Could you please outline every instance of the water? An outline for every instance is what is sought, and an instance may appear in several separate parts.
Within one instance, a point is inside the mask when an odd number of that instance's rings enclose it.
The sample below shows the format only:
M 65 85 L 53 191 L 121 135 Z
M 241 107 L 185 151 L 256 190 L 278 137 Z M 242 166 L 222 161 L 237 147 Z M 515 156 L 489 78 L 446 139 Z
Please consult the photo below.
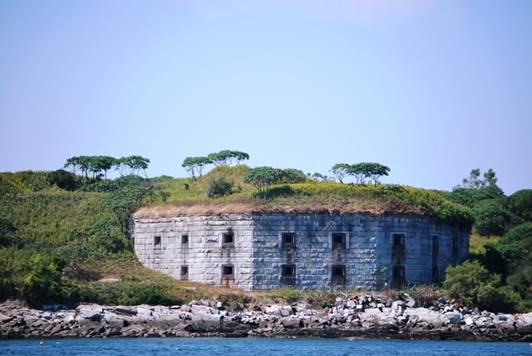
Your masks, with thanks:
M 112 355 L 191 355 L 195 356 L 204 355 L 243 355 L 247 356 L 258 355 L 295 355 L 299 356 L 316 355 L 324 356 L 343 355 L 419 355 L 426 356 L 435 355 L 439 356 L 450 355 L 484 356 L 505 354 L 503 356 L 520 355 L 532 356 L 532 347 L 527 343 L 437 341 L 360 340 L 328 339 L 223 339 L 205 338 L 189 339 L 185 338 L 149 339 L 134 339 L 48 339 L 41 347 L 38 340 L 28 340 L 0 341 L 0 355 L 95 355 L 99 356 Z

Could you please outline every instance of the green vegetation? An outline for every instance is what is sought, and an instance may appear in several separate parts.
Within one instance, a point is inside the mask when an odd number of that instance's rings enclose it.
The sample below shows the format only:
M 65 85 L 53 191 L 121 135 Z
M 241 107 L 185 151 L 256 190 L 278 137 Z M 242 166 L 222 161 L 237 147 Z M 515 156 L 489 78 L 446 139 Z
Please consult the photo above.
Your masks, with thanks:
M 380 177 L 389 175 L 390 168 L 381 164 L 372 162 L 363 162 L 354 164 L 341 163 L 337 163 L 331 168 L 331 172 L 332 172 L 341 184 L 344 178 L 352 175 L 355 179 L 356 184 L 366 184 L 366 180 L 372 180 L 375 185 L 379 184 Z
M 514 312 L 521 301 L 520 295 L 509 287 L 501 285 L 501 280 L 499 275 L 490 273 L 483 265 L 476 261 L 466 261 L 461 265 L 454 267 L 449 267 L 446 272 L 446 278 L 444 284 L 444 288 L 451 297 L 458 299 L 468 306 L 472 307 L 476 306 L 483 309 L 507 312 Z
M 369 178 L 376 184 L 379 179 L 356 165 L 336 165 L 336 176 L 345 168 L 345 174 L 355 176 L 358 185 L 336 183 L 319 174 L 305 175 L 301 170 L 266 167 L 251 168 L 237 163 L 249 156 L 242 152 L 225 150 L 189 163 L 188 169 L 193 169 L 192 178 L 175 178 L 164 176 L 149 179 L 134 175 L 125 175 L 115 179 L 105 179 L 107 172 L 113 168 L 123 173 L 141 173 L 150 161 L 139 156 L 132 156 L 115 160 L 107 156 L 87 156 L 73 157 L 67 166 L 78 171 L 81 176 L 61 169 L 51 172 L 0 173 L 0 298 L 21 297 L 36 305 L 49 302 L 96 302 L 106 304 L 175 304 L 206 297 L 225 298 L 235 309 L 252 298 L 291 301 L 305 301 L 316 306 L 327 306 L 334 302 L 335 292 L 309 292 L 287 289 L 251 294 L 179 281 L 142 267 L 134 256 L 128 233 L 130 214 L 141 207 L 149 209 L 153 205 L 167 204 L 172 206 L 232 204 L 267 210 L 307 210 L 382 213 L 423 214 L 433 216 L 437 221 L 459 225 L 467 229 L 473 224 L 475 231 L 471 240 L 472 261 L 449 269 L 444 286 L 448 294 L 464 303 L 499 310 L 530 310 L 532 297 L 530 292 L 532 229 L 530 220 L 531 190 L 522 190 L 507 198 L 496 184 L 495 172 L 489 171 L 480 180 L 480 170 L 467 179 L 464 185 L 447 192 L 386 184 L 363 185 Z M 434 296 L 434 289 L 415 288 L 407 292 L 427 301 Z M 216 166 L 203 176 L 202 169 L 211 164 Z
M 498 186 L 495 172 L 491 169 L 483 174 L 484 179 L 480 178 L 480 170 L 474 168 L 468 178 L 464 178 L 462 186 L 456 187 L 447 195 L 450 199 L 472 208 L 474 220 L 474 230 L 470 242 L 471 259 L 461 265 L 448 269 L 444 286 L 451 295 L 461 300 L 464 304 L 475 305 L 493 310 L 508 311 L 516 310 L 529 311 L 532 307 L 532 236 L 532 221 L 531 217 L 532 199 L 532 191 L 528 189 L 520 190 L 507 198 Z

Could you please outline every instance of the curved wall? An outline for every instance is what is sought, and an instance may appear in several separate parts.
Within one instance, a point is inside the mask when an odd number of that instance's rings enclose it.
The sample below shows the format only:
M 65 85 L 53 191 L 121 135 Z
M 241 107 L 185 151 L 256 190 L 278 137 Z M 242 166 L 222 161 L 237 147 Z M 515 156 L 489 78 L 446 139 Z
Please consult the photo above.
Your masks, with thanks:
M 329 288 L 333 286 L 345 288 L 360 287 L 375 289 L 393 285 L 429 283 L 442 277 L 445 269 L 448 265 L 460 263 L 467 257 L 469 232 L 456 227 L 437 224 L 430 217 L 412 216 L 374 216 L 359 214 L 229 214 L 204 216 L 182 216 L 171 218 L 149 219 L 134 219 L 131 227 L 135 250 L 141 262 L 148 267 L 180 279 L 184 278 L 203 283 L 229 285 L 245 289 L 269 289 L 286 285 L 312 289 Z

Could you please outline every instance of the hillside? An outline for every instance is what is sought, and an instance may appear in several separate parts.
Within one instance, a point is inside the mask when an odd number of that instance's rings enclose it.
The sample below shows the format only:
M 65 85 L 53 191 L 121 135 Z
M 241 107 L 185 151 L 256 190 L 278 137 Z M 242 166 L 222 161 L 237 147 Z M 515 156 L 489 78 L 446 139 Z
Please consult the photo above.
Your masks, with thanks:
M 195 181 L 190 178 L 161 177 L 146 179 L 135 176 L 125 176 L 113 180 L 84 178 L 63 171 L 0 173 L 0 298 L 20 297 L 36 304 L 54 301 L 75 302 L 82 301 L 109 304 L 136 304 L 140 303 L 173 304 L 204 297 L 231 295 L 230 299 L 249 298 L 248 294 L 179 281 L 141 267 L 134 255 L 128 234 L 128 224 L 131 214 L 138 216 L 165 216 L 184 213 L 235 212 L 306 212 L 331 211 L 377 214 L 395 213 L 429 215 L 440 221 L 470 227 L 474 219 L 470 209 L 450 200 L 445 192 L 393 185 L 352 185 L 325 181 L 321 182 L 304 177 L 270 186 L 260 191 L 245 182 L 244 177 L 249 170 L 246 165 L 217 167 Z M 293 297 L 295 292 L 275 291 L 261 297 Z

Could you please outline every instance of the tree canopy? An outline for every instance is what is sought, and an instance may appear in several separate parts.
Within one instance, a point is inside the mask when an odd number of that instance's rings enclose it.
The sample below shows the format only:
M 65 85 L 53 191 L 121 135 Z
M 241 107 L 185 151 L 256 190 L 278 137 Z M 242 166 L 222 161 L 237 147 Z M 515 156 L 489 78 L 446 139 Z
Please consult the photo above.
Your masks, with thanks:
M 142 172 L 146 175 L 145 170 L 149 167 L 150 159 L 137 155 L 122 157 L 118 159 L 110 156 L 74 156 L 67 159 L 63 168 L 71 169 L 74 173 L 80 171 L 83 177 L 88 178 L 90 173 L 92 178 L 96 178 L 107 177 L 107 172 L 113 168 L 119 170 L 120 174 L 124 175 L 124 169 L 128 169 L 128 174 L 138 174 Z
M 201 177 L 205 166 L 213 162 L 207 157 L 201 156 L 196 157 L 186 157 L 183 162 L 182 166 L 191 176 L 194 181 L 199 177 Z
M 340 163 L 335 164 L 331 169 L 331 171 L 336 177 L 341 184 L 346 176 L 353 176 L 357 184 L 365 184 L 367 179 L 372 180 L 375 185 L 379 184 L 380 177 L 389 175 L 390 168 L 386 166 L 379 163 L 371 162 L 362 162 L 354 164 Z
M 244 178 L 245 183 L 254 185 L 258 191 L 261 192 L 269 185 L 280 183 L 282 180 L 284 175 L 283 170 L 270 167 L 264 166 L 250 169 Z

